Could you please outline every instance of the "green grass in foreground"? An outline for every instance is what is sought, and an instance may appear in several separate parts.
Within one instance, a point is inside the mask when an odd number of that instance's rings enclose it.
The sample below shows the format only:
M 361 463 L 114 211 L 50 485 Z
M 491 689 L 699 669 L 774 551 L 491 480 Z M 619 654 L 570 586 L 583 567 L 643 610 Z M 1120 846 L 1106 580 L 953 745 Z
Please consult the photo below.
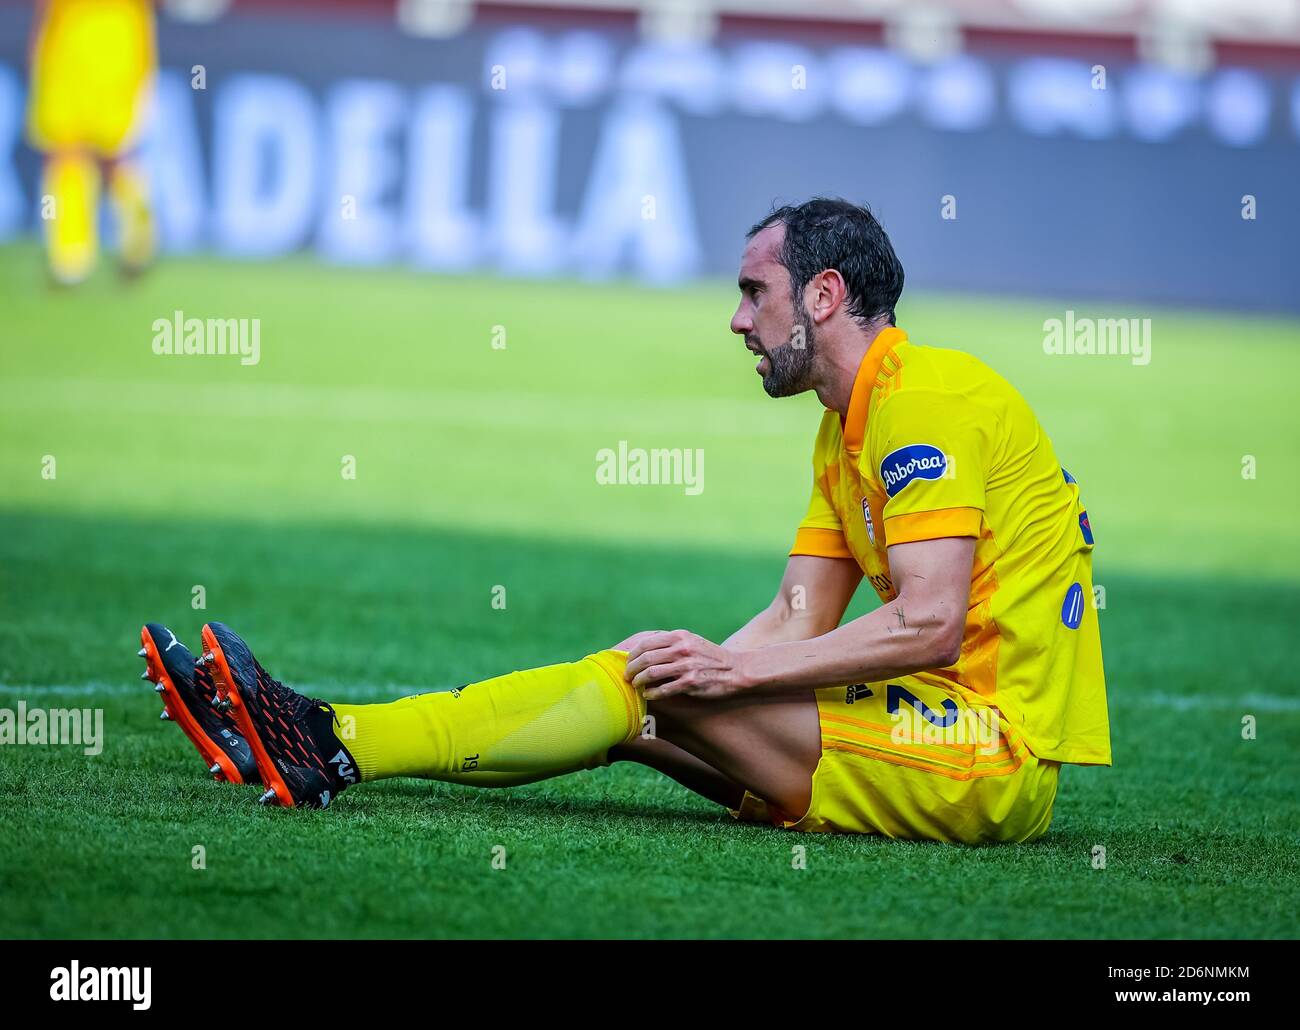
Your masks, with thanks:
M 67 746 L 0 750 L 0 936 L 486 935 L 1291 936 L 1300 892 L 1295 755 L 1300 752 L 1300 700 L 1289 659 L 1300 592 L 1294 525 L 1300 414 L 1289 398 L 1300 366 L 1300 333 L 1294 323 L 1155 313 L 1152 364 L 1044 356 L 1040 328 L 1053 306 L 916 296 L 899 315 L 916 339 L 971 349 L 1002 371 L 1029 397 L 1085 492 L 1097 539 L 1116 767 L 1065 770 L 1052 832 L 1033 846 L 975 849 L 795 835 L 739 824 L 653 772 L 627 765 L 503 792 L 397 780 L 348 791 L 328 813 L 261 811 L 254 791 L 210 783 L 179 730 L 163 724 L 134 654 L 140 623 L 159 618 L 193 642 L 204 618 L 225 619 L 245 633 L 275 674 L 335 700 L 375 700 L 577 656 L 643 627 L 682 625 L 719 638 L 769 600 L 806 498 L 815 401 L 769 402 L 725 327 L 733 297 L 725 286 L 666 292 L 336 270 L 296 261 L 257 266 L 174 260 L 126 292 L 103 276 L 72 295 L 43 291 L 34 249 L 0 249 L 0 705 L 103 707 L 106 750 L 92 759 Z M 248 369 L 218 358 L 162 359 L 149 353 L 150 324 L 178 308 L 194 315 L 262 318 L 263 362 Z M 706 490 L 693 498 L 674 488 L 595 487 L 594 453 L 623 439 L 635 446 L 705 448 Z M 1225 348 L 1248 348 L 1255 376 L 1223 374 Z M 358 479 L 340 479 L 340 455 L 357 456 Z M 808 870 L 791 869 L 791 845 L 808 846 Z M 489 606 L 495 584 L 508 587 L 507 611 Z M 507 326 L 507 350 L 490 349 L 495 324 Z M 57 479 L 40 478 L 43 455 L 58 459 Z M 1240 477 L 1244 454 L 1256 456 L 1258 479 Z M 493 846 L 507 847 L 507 869 L 490 868 Z M 1241 738 L 1245 714 L 1258 719 L 1258 739 Z M 207 611 L 189 607 L 196 584 L 206 588 Z M 193 846 L 206 848 L 207 870 L 191 869 Z M 1107 868 L 1092 869 L 1093 846 L 1107 848 Z
M 640 624 L 684 623 L 716 636 L 762 601 L 781 562 L 715 552 L 584 546 L 429 531 L 126 521 L 9 515 L 0 520 L 6 582 L 0 661 L 6 683 L 103 684 L 70 692 L 32 687 L 0 693 L 0 701 L 104 707 L 107 747 L 94 759 L 73 748 L 7 748 L 0 771 L 0 933 L 6 936 L 478 935 L 1291 936 L 1300 892 L 1294 758 L 1300 748 L 1300 702 L 1286 699 L 1288 630 L 1276 613 L 1297 608 L 1300 590 L 1142 577 L 1116 578 L 1104 622 L 1113 707 L 1115 768 L 1065 770 L 1052 832 L 1033 846 L 976 849 L 793 835 L 741 824 L 648 770 L 623 765 L 505 792 L 397 780 L 350 790 L 326 813 L 266 811 L 254 804 L 257 791 L 210 783 L 180 731 L 157 720 L 158 701 L 138 676 L 133 637 L 144 617 L 159 616 L 193 641 L 203 617 L 174 598 L 199 569 L 224 603 L 209 614 L 243 628 L 273 672 L 334 700 L 376 700 L 579 654 Z M 491 611 L 486 598 L 503 568 L 512 584 L 508 611 Z M 809 847 L 808 870 L 791 869 L 791 845 Z M 1241 715 L 1258 717 L 1258 740 L 1241 740 Z M 507 870 L 491 869 L 491 848 L 507 848 Z M 207 849 L 207 870 L 190 869 L 195 844 Z M 1105 871 L 1090 867 L 1098 843 L 1108 850 Z

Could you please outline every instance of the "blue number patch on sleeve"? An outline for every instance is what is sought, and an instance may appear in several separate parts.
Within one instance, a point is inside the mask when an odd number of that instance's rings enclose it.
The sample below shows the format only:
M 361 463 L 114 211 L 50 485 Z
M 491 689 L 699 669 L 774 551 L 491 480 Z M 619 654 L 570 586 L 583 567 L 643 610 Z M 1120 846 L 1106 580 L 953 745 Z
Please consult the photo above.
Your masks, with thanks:
M 1073 631 L 1078 628 L 1082 620 L 1084 609 L 1084 592 L 1081 584 L 1076 582 L 1067 590 L 1061 611 L 1061 618 L 1064 625 Z

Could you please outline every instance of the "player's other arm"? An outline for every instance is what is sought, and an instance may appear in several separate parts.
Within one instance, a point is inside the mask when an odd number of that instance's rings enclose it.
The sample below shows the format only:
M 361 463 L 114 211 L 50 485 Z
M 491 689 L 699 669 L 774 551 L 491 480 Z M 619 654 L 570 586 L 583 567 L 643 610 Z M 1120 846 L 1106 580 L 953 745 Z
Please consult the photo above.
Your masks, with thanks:
M 771 603 L 725 640 L 722 646 L 730 651 L 745 651 L 775 643 L 804 640 L 824 634 L 838 625 L 862 577 L 861 569 L 853 559 L 829 558 L 795 554 L 789 558 L 780 586 Z M 692 636 L 685 631 L 648 630 L 637 633 L 615 645 L 614 649 L 637 653 L 643 650 L 646 641 L 674 634 Z
M 975 538 L 955 537 L 899 544 L 889 548 L 890 569 L 899 594 L 895 599 L 870 613 L 812 639 L 771 643 L 749 651 L 715 644 L 684 631 L 644 635 L 629 652 L 628 679 L 645 689 L 649 700 L 680 694 L 720 698 L 746 692 L 766 693 L 796 691 L 855 682 L 870 682 L 950 665 L 959 657 L 969 600 Z
M 750 650 L 776 643 L 805 640 L 825 634 L 837 627 L 862 577 L 862 570 L 853 559 L 795 555 L 789 558 L 778 591 L 770 604 L 724 641 L 722 647 L 736 650 Z
M 898 591 L 898 597 L 870 613 L 804 644 L 776 644 L 747 655 L 741 678 L 747 689 L 821 687 L 853 682 L 869 682 L 952 665 L 960 655 L 968 607 L 975 542 L 974 537 L 952 537 L 901 544 L 889 547 L 889 566 Z

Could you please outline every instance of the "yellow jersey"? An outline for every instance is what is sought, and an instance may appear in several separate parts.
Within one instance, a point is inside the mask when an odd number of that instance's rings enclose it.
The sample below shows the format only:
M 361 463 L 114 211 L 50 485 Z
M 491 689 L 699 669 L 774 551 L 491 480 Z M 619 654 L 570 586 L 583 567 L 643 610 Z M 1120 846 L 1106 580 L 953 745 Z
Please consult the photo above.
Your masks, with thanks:
M 946 537 L 975 537 L 976 543 L 965 629 L 959 660 L 948 668 L 919 672 L 915 677 L 971 704 L 996 707 L 1020 734 L 1036 758 L 1068 763 L 1110 765 L 1111 755 L 1100 635 L 1091 579 L 1092 531 L 1077 482 L 1060 466 L 1049 439 L 1024 399 L 1011 385 L 977 359 L 962 352 L 914 345 L 902 330 L 889 326 L 874 339 L 857 373 L 846 418 L 826 411 L 815 443 L 812 498 L 790 554 L 855 559 L 883 602 L 896 598 L 886 549 L 891 545 Z

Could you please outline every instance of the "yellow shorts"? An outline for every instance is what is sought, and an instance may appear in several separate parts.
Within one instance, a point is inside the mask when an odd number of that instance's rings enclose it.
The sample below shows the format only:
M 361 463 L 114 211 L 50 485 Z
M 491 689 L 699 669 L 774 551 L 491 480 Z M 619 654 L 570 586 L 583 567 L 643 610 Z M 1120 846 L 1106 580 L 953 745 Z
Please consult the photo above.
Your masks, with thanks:
M 146 0 L 54 0 L 35 40 L 28 114 L 28 135 L 34 147 L 45 152 L 84 148 L 112 158 L 134 146 L 148 111 L 156 63 L 152 5 Z
M 735 817 L 808 832 L 872 833 L 894 838 L 974 844 L 1029 841 L 1043 834 L 1050 824 L 1058 780 L 1059 762 L 1038 760 L 995 708 L 973 705 L 939 686 L 909 676 L 878 683 L 817 690 L 823 752 L 813 777 L 811 805 L 801 818 L 783 812 L 748 793 Z

